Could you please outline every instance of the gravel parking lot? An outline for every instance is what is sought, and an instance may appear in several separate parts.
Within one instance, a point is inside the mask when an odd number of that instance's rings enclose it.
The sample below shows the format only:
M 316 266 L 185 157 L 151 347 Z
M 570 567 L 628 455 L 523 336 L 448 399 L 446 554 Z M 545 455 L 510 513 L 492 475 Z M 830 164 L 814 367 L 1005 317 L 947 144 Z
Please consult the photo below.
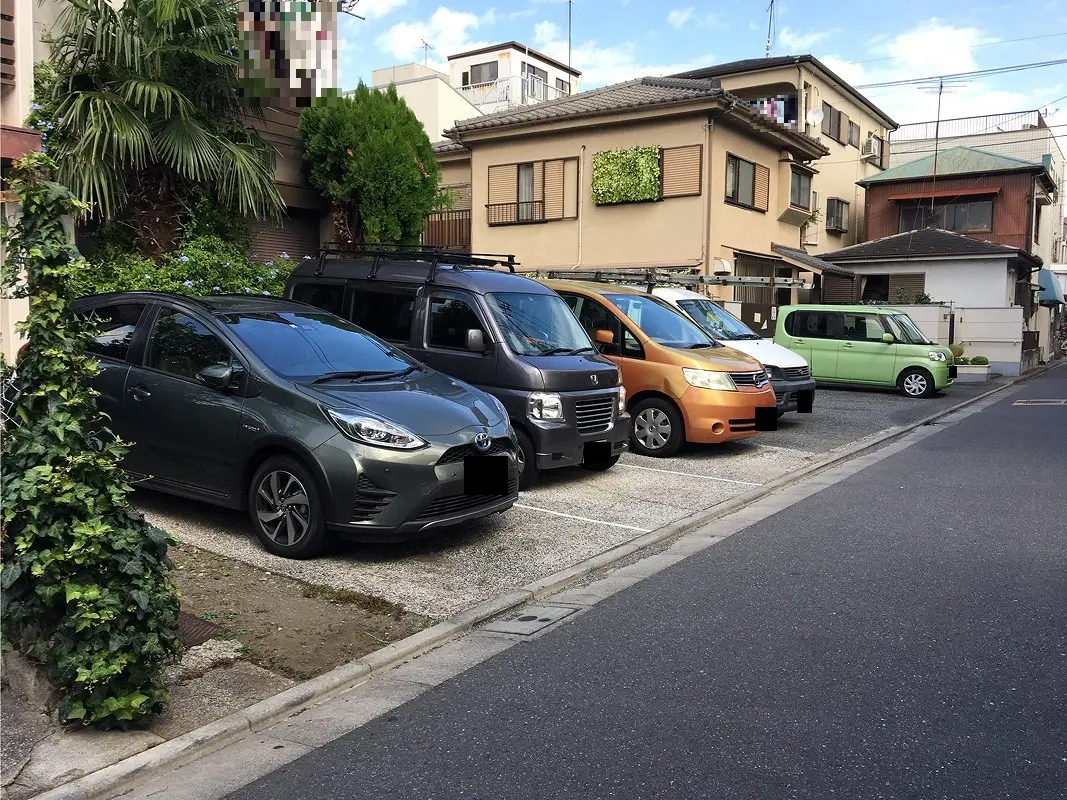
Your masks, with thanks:
M 780 477 L 837 448 L 923 418 L 1006 382 L 1000 378 L 991 383 L 955 385 L 938 397 L 915 401 L 890 392 L 819 389 L 812 415 L 788 414 L 780 420 L 780 429 L 749 440 L 722 445 L 686 447 L 671 459 L 653 459 L 627 453 L 616 467 L 601 474 L 576 469 L 551 471 L 508 512 L 445 533 L 434 539 L 402 545 L 339 544 L 328 557 L 302 562 L 278 558 L 263 551 L 249 530 L 245 515 L 146 491 L 138 492 L 136 500 L 152 522 L 186 542 L 280 575 L 374 595 L 431 618 L 441 618 L 556 571 Z

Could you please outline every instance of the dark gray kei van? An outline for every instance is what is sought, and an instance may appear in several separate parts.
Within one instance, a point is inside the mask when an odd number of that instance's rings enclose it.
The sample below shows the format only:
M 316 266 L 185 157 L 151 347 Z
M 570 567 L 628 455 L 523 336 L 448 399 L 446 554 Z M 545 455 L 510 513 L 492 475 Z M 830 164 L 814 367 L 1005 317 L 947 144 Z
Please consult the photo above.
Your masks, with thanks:
M 518 439 L 521 488 L 532 486 L 543 469 L 580 465 L 588 469 L 606 470 L 615 464 L 626 447 L 630 424 L 618 367 L 600 355 L 564 301 L 546 286 L 514 273 L 514 261 L 507 257 L 447 253 L 425 249 L 399 251 L 328 249 L 298 265 L 286 285 L 286 296 L 324 309 L 354 323 L 433 368 L 478 387 L 499 399 L 508 411 Z

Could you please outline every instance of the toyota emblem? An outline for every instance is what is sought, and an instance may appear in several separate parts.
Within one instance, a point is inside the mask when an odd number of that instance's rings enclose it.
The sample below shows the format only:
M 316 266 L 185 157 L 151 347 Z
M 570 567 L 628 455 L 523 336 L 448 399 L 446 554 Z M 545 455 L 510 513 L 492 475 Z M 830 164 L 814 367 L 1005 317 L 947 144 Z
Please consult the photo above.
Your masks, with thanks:
M 592 385 L 598 385 L 598 376 L 595 374 L 591 374 L 590 377 L 590 381 Z
M 477 449 L 484 452 L 490 448 L 491 444 L 491 439 L 487 432 L 481 432 L 476 435 L 474 439 L 474 444 Z

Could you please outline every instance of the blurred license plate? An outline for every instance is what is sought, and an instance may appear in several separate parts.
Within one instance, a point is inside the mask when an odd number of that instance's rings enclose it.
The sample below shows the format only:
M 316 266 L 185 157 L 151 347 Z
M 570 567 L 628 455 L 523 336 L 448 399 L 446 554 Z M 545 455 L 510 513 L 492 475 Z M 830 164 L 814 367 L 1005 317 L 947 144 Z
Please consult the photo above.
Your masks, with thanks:
M 508 456 L 471 456 L 464 459 L 464 494 L 470 495 L 503 496 L 508 494 Z
M 759 407 L 755 408 L 755 427 L 757 431 L 776 431 L 778 418 L 777 407 Z

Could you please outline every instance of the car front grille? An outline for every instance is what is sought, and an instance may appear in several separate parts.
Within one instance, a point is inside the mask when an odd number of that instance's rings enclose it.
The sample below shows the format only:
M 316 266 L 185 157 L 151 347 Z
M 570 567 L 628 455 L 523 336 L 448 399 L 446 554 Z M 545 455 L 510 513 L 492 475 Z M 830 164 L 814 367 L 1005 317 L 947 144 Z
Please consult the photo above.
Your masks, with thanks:
M 760 371 L 728 373 L 737 387 L 745 387 L 762 388 L 768 384 L 768 378 L 765 371 L 759 370 Z
M 369 522 L 383 511 L 395 497 L 397 493 L 386 490 L 380 487 L 364 475 L 361 475 L 357 483 L 357 490 L 353 504 L 351 522 Z
M 577 401 L 575 405 L 576 423 L 577 429 L 580 434 L 591 434 L 606 431 L 612 427 L 618 395 L 612 394 Z
M 461 494 L 439 498 L 433 501 L 416 517 L 416 521 L 424 521 L 456 514 L 476 509 L 482 506 L 491 505 L 496 503 L 503 499 L 499 496 L 489 495 L 469 495 Z M 508 483 L 508 496 L 514 495 L 517 491 L 517 477 L 511 477 Z
M 810 378 L 810 368 L 806 366 L 802 367 L 781 368 L 785 378 L 789 380 L 804 380 Z
M 469 456 L 478 456 L 499 455 L 514 452 L 514 445 L 508 437 L 493 439 L 488 450 L 482 451 L 477 449 L 473 443 L 453 447 L 447 450 L 438 461 L 437 465 L 460 462 Z

